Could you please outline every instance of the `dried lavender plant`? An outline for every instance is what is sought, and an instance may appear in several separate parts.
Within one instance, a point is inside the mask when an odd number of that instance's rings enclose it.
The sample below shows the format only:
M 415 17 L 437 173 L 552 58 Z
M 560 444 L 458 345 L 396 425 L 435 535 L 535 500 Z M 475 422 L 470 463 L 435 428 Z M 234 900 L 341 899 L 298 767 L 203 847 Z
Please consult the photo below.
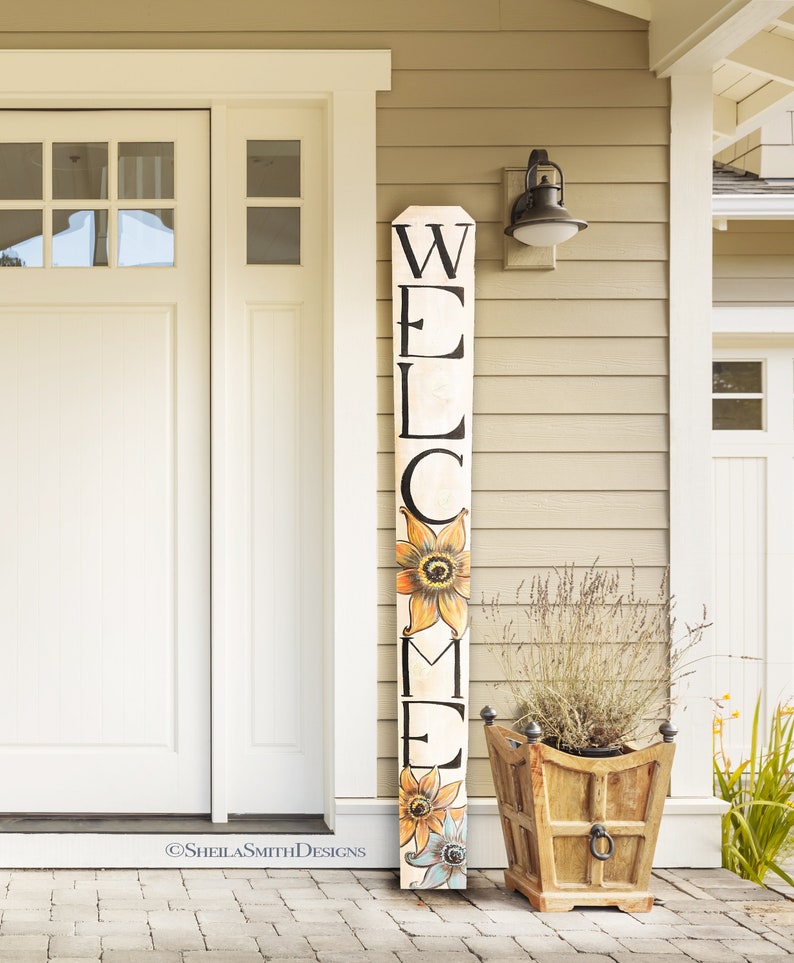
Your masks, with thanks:
M 608 746 L 647 740 L 674 701 L 671 688 L 689 673 L 691 651 L 707 626 L 705 620 L 686 628 L 682 639 L 675 640 L 675 620 L 665 574 L 655 599 L 637 596 L 633 567 L 629 590 L 622 591 L 620 572 L 596 569 L 595 564 L 578 576 L 573 565 L 554 570 L 544 578 L 536 575 L 526 587 L 523 581 L 516 592 L 514 615 L 504 609 L 498 596 L 482 605 L 486 619 L 493 627 L 492 634 L 486 634 L 486 642 L 500 662 L 505 680 L 517 708 L 519 727 L 533 720 L 541 726 L 545 738 L 567 748 L 579 749 L 591 746 Z

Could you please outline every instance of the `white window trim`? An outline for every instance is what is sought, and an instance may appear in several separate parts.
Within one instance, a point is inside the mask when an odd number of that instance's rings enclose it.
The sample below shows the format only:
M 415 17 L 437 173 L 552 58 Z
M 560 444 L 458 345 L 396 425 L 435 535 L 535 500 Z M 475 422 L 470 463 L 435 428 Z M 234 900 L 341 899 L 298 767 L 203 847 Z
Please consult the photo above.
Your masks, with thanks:
M 325 550 L 329 597 L 326 684 L 328 711 L 323 738 L 328 762 L 326 817 L 333 822 L 335 798 L 376 796 L 377 650 L 375 292 L 376 243 L 375 91 L 390 88 L 390 51 L 380 50 L 9 50 L 0 54 L 0 109 L 201 108 L 211 110 L 212 221 L 211 270 L 212 286 L 213 444 L 213 616 L 213 819 L 226 819 L 224 698 L 227 591 L 217 572 L 233 578 L 225 562 L 234 555 L 234 533 L 223 522 L 235 512 L 227 497 L 225 482 L 229 468 L 222 456 L 230 418 L 225 399 L 225 306 L 226 302 L 225 201 L 225 111 L 233 106 L 259 106 L 306 99 L 326 107 L 329 168 L 330 323 L 332 426 L 328 441 L 330 534 Z

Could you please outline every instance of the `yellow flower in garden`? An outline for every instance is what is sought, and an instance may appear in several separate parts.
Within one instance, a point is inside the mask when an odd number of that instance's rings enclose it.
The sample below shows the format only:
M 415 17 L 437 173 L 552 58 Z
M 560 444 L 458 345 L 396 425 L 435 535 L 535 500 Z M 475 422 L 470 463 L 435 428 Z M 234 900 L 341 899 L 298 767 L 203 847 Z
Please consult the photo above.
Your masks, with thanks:
M 738 718 L 740 717 L 740 713 L 737 709 L 731 713 L 731 718 Z
M 457 797 L 462 781 L 454 781 L 442 787 L 438 768 L 435 767 L 418 781 L 409 767 L 402 769 L 400 777 L 399 805 L 400 841 L 401 848 L 415 836 L 417 851 L 422 851 L 428 843 L 430 832 L 442 833 L 443 823 L 450 805 Z M 464 808 L 449 810 L 455 819 L 459 818 Z
M 410 623 L 403 631 L 405 635 L 412 635 L 435 624 L 440 618 L 451 628 L 453 637 L 460 638 L 466 629 L 468 616 L 468 601 L 470 597 L 470 551 L 464 551 L 466 539 L 464 520 L 469 511 L 463 508 L 454 520 L 437 535 L 427 525 L 415 518 L 404 506 L 399 509 L 406 518 L 408 541 L 398 541 L 396 545 L 396 557 L 403 570 L 397 574 L 397 593 L 410 595 Z

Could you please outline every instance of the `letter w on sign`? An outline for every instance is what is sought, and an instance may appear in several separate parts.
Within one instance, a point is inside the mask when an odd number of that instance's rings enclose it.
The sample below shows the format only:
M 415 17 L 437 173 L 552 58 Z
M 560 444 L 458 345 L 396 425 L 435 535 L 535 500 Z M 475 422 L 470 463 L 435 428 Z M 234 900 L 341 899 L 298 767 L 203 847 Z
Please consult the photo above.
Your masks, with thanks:
M 475 223 L 460 207 L 410 207 L 393 222 L 392 273 L 397 559 L 399 825 L 401 885 L 405 888 L 464 888 L 466 884 L 467 806 L 465 771 L 468 752 L 468 715 L 471 488 Z

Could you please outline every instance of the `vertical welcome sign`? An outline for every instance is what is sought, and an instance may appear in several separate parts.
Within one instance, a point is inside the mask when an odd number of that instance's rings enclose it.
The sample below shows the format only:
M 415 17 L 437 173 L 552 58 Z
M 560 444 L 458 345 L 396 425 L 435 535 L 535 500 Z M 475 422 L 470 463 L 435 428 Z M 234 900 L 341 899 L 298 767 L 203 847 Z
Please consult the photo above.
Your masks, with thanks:
M 397 546 L 397 579 L 399 787 L 399 818 L 401 886 L 415 888 L 466 888 L 466 812 L 465 769 L 468 753 L 469 600 L 475 224 L 460 207 L 409 207 L 392 223 L 392 238 Z

